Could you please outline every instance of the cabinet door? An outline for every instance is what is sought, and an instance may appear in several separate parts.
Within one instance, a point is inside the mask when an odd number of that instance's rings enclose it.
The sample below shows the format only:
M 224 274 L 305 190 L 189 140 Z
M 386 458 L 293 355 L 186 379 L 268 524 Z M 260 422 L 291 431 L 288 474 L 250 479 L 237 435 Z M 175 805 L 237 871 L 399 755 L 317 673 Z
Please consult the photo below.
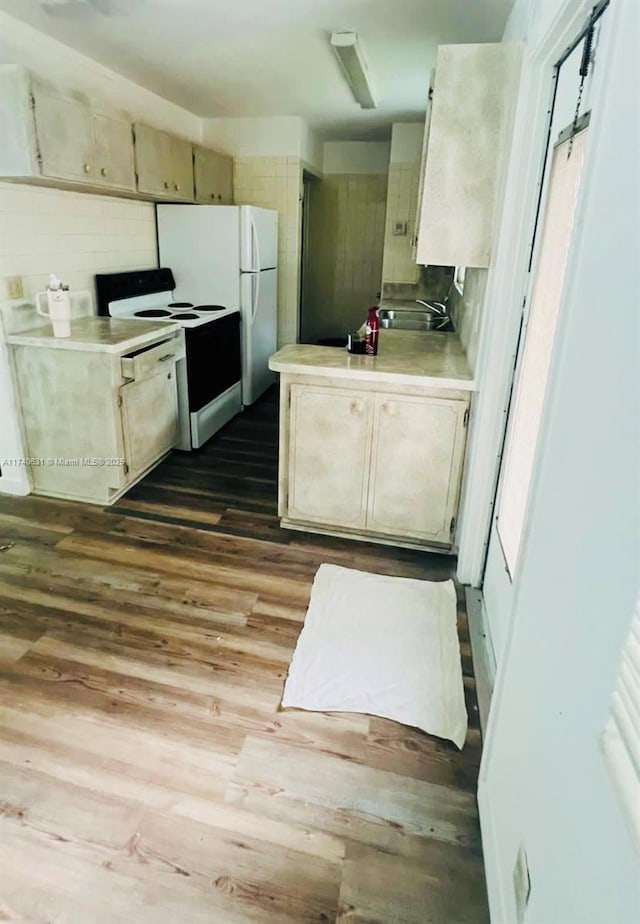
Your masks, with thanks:
M 500 155 L 505 141 L 502 136 L 509 106 L 517 91 L 517 54 L 505 44 L 473 44 L 469 45 L 440 45 L 437 52 L 435 79 L 418 233 L 417 262 L 424 265 L 487 267 L 490 259 L 495 191 Z
M 93 119 L 95 182 L 108 187 L 131 191 L 136 190 L 133 140 L 131 123 L 111 116 L 96 114 Z
M 233 204 L 233 158 L 222 154 L 217 154 L 218 162 L 218 171 L 221 200 L 221 204 Z
M 352 528 L 363 528 L 365 524 L 371 435 L 372 402 L 370 396 L 350 390 L 319 386 L 292 385 L 290 411 L 288 518 Z
M 382 533 L 450 545 L 453 537 L 452 518 L 456 515 L 466 433 L 465 424 L 466 401 L 460 400 L 377 394 L 375 398 L 371 474 L 366 525 L 368 529 Z
M 134 126 L 135 141 L 134 145 L 137 180 L 137 188 L 139 192 L 165 198 L 173 198 L 171 175 L 172 154 L 171 149 L 171 137 L 166 133 L 137 122 Z
M 177 429 L 177 397 L 175 373 L 173 369 L 158 374 L 152 377 L 124 385 L 120 390 L 123 430 L 126 461 L 129 469 L 127 477 L 132 479 L 175 445 Z
M 43 176 L 71 180 L 94 181 L 92 114 L 89 106 L 78 100 L 59 95 L 34 82 L 33 89 L 35 122 L 38 147 L 41 159 L 41 171 Z
M 193 158 L 193 151 L 191 143 L 176 137 L 170 137 L 171 161 L 171 172 L 172 194 L 173 198 L 188 201 L 194 201 Z
M 433 87 L 435 79 L 435 73 L 433 69 L 430 74 L 429 88 L 425 119 L 422 148 L 418 192 L 416 204 L 415 223 L 415 230 L 412 243 L 412 259 L 417 262 L 417 255 L 418 241 L 420 232 L 426 163 L 429 139 L 432 109 L 432 102 Z
M 195 147 L 194 152 L 194 173 L 196 202 L 212 204 L 232 204 L 233 199 L 232 188 L 233 161 L 231 157 L 203 148 Z

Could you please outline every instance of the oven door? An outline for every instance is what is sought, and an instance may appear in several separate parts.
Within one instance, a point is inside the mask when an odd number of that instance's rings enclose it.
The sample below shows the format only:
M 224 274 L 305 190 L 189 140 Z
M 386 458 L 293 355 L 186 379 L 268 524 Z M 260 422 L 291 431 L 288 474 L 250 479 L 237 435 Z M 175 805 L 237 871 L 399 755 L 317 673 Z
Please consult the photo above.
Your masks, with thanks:
M 241 380 L 240 329 L 240 314 L 235 313 L 197 327 L 185 328 L 188 392 L 189 411 L 193 414 L 205 407 L 235 384 Z

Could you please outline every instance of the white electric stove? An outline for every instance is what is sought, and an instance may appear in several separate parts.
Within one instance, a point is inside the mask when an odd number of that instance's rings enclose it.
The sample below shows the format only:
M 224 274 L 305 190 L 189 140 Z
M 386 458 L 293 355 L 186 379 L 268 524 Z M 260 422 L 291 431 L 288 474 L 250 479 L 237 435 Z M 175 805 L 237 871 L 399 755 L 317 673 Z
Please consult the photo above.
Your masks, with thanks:
M 132 319 L 177 322 L 185 329 L 186 357 L 177 364 L 179 420 L 179 437 L 176 448 L 187 450 L 199 448 L 218 430 L 242 409 L 239 306 L 195 303 L 175 293 L 175 280 L 170 268 L 96 275 L 98 315 Z
M 111 301 L 108 305 L 109 313 L 111 317 L 134 318 L 140 318 L 145 320 L 178 322 L 185 328 L 197 327 L 220 319 L 229 315 L 239 313 L 239 308 L 228 307 L 220 305 L 195 305 L 190 301 L 175 301 L 173 292 L 167 291 Z

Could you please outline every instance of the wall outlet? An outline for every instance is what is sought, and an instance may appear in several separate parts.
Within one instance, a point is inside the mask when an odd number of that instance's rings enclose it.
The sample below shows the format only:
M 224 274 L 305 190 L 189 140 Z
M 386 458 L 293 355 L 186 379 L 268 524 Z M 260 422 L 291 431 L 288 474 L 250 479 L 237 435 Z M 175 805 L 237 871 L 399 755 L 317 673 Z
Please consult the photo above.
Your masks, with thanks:
M 517 921 L 520 924 L 524 922 L 526 909 L 528 905 L 531 891 L 531 883 L 529 871 L 527 854 L 522 843 L 518 850 L 513 870 L 513 882 Z
M 24 294 L 23 285 L 21 276 L 7 276 L 2 280 L 4 291 L 4 298 L 13 299 L 23 298 Z

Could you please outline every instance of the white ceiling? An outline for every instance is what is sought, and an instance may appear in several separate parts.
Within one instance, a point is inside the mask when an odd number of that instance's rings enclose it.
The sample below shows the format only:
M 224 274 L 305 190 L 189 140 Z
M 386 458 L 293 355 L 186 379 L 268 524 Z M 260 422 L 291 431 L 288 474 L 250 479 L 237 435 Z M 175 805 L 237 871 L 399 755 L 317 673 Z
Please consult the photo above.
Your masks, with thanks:
M 388 138 L 391 122 L 421 118 L 424 114 L 426 87 L 437 44 L 500 40 L 512 0 L 0 0 L 1 9 L 201 117 L 302 116 L 326 138 L 348 140 Z M 377 110 L 363 111 L 354 101 L 329 45 L 329 34 L 334 30 L 358 32 L 379 102 Z

